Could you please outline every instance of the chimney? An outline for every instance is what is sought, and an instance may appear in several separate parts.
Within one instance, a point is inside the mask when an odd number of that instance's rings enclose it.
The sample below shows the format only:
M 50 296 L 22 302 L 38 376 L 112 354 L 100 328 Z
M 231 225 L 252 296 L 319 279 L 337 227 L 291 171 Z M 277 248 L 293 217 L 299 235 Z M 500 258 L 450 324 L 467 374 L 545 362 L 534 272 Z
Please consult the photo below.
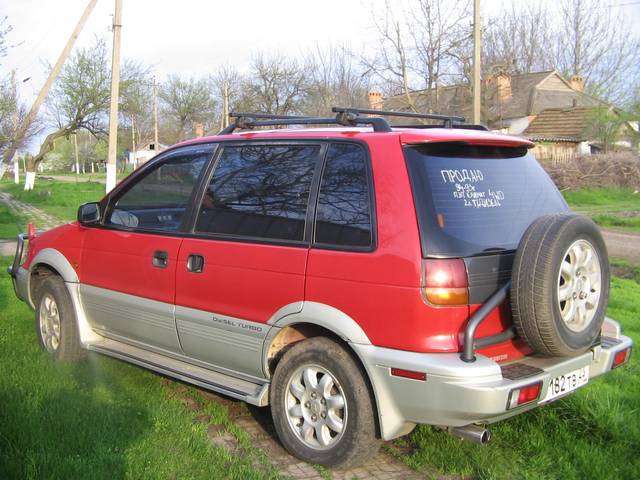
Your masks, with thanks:
M 578 75 L 573 75 L 570 80 L 570 87 L 577 91 L 582 92 L 584 91 L 584 80 L 582 76 Z
M 504 72 L 500 72 L 494 77 L 494 81 L 496 86 L 497 93 L 497 97 L 500 102 L 506 101 L 512 98 L 511 77 L 508 73 Z
M 384 102 L 383 96 L 381 92 L 373 91 L 368 92 L 368 105 L 370 109 L 382 110 Z
M 194 128 L 196 137 L 204 137 L 204 125 L 201 123 L 197 123 Z

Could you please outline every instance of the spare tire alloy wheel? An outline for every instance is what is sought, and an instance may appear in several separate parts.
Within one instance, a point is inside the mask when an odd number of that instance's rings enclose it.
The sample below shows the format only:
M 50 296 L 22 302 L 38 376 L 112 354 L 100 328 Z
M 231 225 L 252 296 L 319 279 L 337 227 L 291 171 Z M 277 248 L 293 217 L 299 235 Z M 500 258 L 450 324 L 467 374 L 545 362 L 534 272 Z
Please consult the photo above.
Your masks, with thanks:
M 320 450 L 330 448 L 340 440 L 344 432 L 348 417 L 348 412 L 344 393 L 339 383 L 331 372 L 319 365 L 303 365 L 294 372 L 289 381 L 286 391 L 287 413 L 290 426 L 300 440 L 306 445 L 311 448 Z
M 568 328 L 574 332 L 581 332 L 585 330 L 594 318 L 599 302 L 601 290 L 601 277 L 600 260 L 597 252 L 591 243 L 583 239 L 579 239 L 570 246 L 564 256 L 558 278 L 557 298 L 562 318 Z
M 609 271 L 607 249 L 597 225 L 588 217 L 571 213 L 541 216 L 531 224 L 523 235 L 514 260 L 512 276 L 511 302 L 514 324 L 520 337 L 525 340 L 534 351 L 543 355 L 569 357 L 585 352 L 597 342 L 604 319 L 607 306 L 609 289 Z

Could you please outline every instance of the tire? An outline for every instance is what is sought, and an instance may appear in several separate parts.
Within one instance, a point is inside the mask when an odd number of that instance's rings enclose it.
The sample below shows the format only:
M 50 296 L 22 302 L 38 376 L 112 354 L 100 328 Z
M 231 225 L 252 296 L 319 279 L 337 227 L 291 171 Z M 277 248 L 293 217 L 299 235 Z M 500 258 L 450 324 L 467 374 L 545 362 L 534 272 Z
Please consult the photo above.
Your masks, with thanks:
M 381 442 L 377 435 L 375 402 L 363 373 L 348 351 L 335 341 L 325 337 L 314 337 L 296 344 L 288 350 L 278 364 L 272 380 L 270 395 L 271 410 L 275 428 L 284 447 L 293 455 L 307 462 L 330 467 L 348 468 L 365 462 L 375 455 L 379 449 Z M 308 430 L 303 425 L 317 425 Z M 303 431 L 311 434 L 303 438 Z
M 523 235 L 515 257 L 512 275 L 511 304 L 514 322 L 518 335 L 524 339 L 534 351 L 543 355 L 564 357 L 573 356 L 586 351 L 595 343 L 599 336 L 608 301 L 610 276 L 607 250 L 600 231 L 593 221 L 587 217 L 574 214 L 555 214 L 541 217 L 532 223 Z
M 36 303 L 35 324 L 36 332 L 40 346 L 56 360 L 73 362 L 81 359 L 85 356 L 85 352 L 80 343 L 76 317 L 70 297 L 63 280 L 59 276 L 51 275 L 44 278 L 37 288 L 35 294 Z

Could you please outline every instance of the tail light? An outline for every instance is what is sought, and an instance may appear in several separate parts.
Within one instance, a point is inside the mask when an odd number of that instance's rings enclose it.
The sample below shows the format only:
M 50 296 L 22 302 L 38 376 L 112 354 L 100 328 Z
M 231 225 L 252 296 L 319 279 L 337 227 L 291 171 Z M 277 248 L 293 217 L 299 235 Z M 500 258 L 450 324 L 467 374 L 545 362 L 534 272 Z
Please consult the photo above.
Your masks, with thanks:
M 614 357 L 613 363 L 612 365 L 612 369 L 617 367 L 625 363 L 629 360 L 631 352 L 631 348 L 627 348 L 627 349 L 621 351 L 617 353 Z
M 464 261 L 461 259 L 426 259 L 424 262 L 424 277 L 425 279 L 423 293 L 425 300 L 431 304 L 436 305 L 446 306 L 467 305 L 469 301 L 468 284 L 468 277 Z
M 512 390 L 510 393 L 509 399 L 507 407 L 509 409 L 535 401 L 539 398 L 542 388 L 542 382 L 538 382 L 536 383 Z

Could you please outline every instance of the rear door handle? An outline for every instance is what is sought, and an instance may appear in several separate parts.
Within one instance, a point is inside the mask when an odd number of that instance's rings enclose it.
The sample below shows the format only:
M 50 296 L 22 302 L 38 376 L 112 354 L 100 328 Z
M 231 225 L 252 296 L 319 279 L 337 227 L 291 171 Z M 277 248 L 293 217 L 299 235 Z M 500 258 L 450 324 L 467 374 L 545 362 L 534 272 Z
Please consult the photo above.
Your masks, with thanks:
M 187 260 L 187 271 L 194 273 L 202 273 L 204 269 L 204 263 L 205 263 L 203 255 L 194 254 L 190 254 Z
M 156 251 L 153 253 L 152 262 L 153 266 L 159 268 L 166 268 L 168 264 L 168 253 L 165 251 Z

